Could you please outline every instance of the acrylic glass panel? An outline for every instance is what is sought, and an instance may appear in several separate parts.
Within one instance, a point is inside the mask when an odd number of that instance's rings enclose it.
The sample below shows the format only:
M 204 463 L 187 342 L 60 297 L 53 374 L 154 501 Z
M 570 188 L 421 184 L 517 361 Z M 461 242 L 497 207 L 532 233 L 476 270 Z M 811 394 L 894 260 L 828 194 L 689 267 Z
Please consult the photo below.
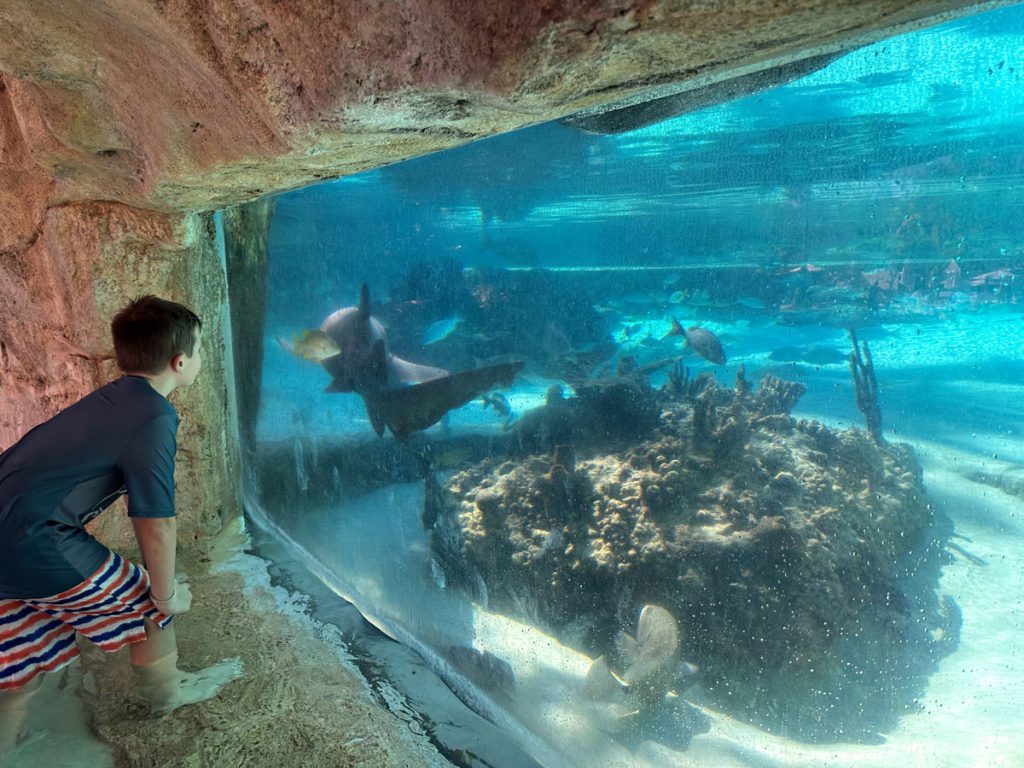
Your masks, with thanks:
M 1022 157 L 1024 10 L 1013 7 L 862 48 L 787 86 L 621 134 L 601 136 L 550 123 L 277 197 L 269 234 L 269 278 L 264 326 L 234 329 L 263 336 L 258 420 L 246 447 L 246 500 L 253 517 L 297 549 L 313 571 L 387 633 L 418 651 L 468 705 L 506 730 L 542 765 L 911 765 L 1017 764 L 1024 754 L 1024 663 L 1021 445 Z

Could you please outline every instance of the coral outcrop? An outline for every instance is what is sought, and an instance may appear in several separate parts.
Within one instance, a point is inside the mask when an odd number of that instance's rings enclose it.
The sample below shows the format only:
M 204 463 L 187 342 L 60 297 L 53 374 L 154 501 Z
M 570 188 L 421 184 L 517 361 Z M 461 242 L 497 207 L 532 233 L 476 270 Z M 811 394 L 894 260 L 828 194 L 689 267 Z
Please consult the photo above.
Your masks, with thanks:
M 904 702 L 911 656 L 933 659 L 941 650 L 927 632 L 942 622 L 940 606 L 906 585 L 933 519 L 915 457 L 908 448 L 876 445 L 862 430 L 839 431 L 788 415 L 804 387 L 767 376 L 754 391 L 739 372 L 736 389 L 723 388 L 710 378 L 696 379 L 682 400 L 661 393 L 658 425 L 643 439 L 601 437 L 518 460 L 487 460 L 453 475 L 443 490 L 443 505 L 460 526 L 463 566 L 482 577 L 492 607 L 528 618 L 593 656 L 615 654 L 612 640 L 619 629 L 631 626 L 644 604 L 662 605 L 678 619 L 683 656 L 700 664 L 703 684 L 714 704 L 765 725 L 816 738 L 870 738 Z

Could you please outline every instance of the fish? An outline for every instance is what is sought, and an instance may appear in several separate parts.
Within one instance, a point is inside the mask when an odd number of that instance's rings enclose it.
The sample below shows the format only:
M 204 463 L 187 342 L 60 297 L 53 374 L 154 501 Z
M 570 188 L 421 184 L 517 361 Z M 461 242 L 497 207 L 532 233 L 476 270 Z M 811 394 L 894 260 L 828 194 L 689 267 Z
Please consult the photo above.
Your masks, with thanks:
M 435 454 L 431 463 L 431 467 L 436 470 L 445 470 L 457 467 L 470 461 L 476 456 L 476 452 L 471 446 L 465 445 L 461 445 L 445 449 Z
M 686 302 L 689 306 L 698 307 L 702 307 L 711 306 L 712 300 L 706 290 L 701 289 L 691 293 Z
M 435 322 L 429 325 L 423 332 L 421 338 L 421 344 L 425 346 L 438 342 L 448 337 L 456 328 L 460 322 L 459 316 L 453 316 Z
M 636 130 L 686 113 L 693 112 L 782 85 L 819 70 L 838 57 L 838 53 L 827 53 L 800 60 L 740 74 L 732 78 L 666 95 L 657 95 L 645 101 L 637 101 L 633 98 L 617 101 L 607 105 L 584 110 L 560 119 L 562 124 L 586 133 L 603 134 L 618 134 Z
M 679 649 L 679 634 L 676 620 L 668 610 L 656 605 L 648 604 L 643 607 L 638 622 L 637 633 L 635 637 L 620 631 L 616 638 L 616 644 L 620 654 L 628 664 L 625 673 L 621 675 L 621 682 L 630 687 L 649 680 L 669 665 L 677 662 Z
M 587 696 L 594 699 L 603 699 L 608 698 L 618 692 L 622 684 L 620 679 L 611 671 L 604 656 L 600 656 L 591 662 L 581 684 L 581 691 Z
M 541 340 L 541 347 L 548 362 L 556 361 L 564 357 L 572 352 L 573 348 L 569 339 L 559 326 L 552 322 L 548 322 L 545 326 Z
M 430 567 L 432 579 L 435 585 L 440 590 L 444 590 L 447 585 L 445 575 L 442 568 L 434 558 L 430 558 Z
M 767 306 L 763 300 L 755 297 L 748 297 L 744 296 L 736 300 L 736 304 L 737 304 L 746 308 L 756 310 L 763 310 L 767 309 Z
M 682 303 L 686 298 L 685 294 L 681 291 L 676 291 L 670 295 L 668 301 L 671 303 Z
M 332 339 L 339 349 L 338 353 L 321 361 L 321 365 L 332 378 L 324 392 L 333 393 L 354 393 L 362 397 L 372 428 L 381 437 L 387 428 L 397 439 L 405 439 L 413 432 L 425 429 L 440 421 L 448 412 L 499 386 L 509 386 L 524 364 L 520 362 L 504 363 L 453 373 L 443 369 L 419 364 L 399 358 L 387 349 L 387 333 L 382 324 L 371 315 L 368 285 L 362 284 L 358 306 L 339 309 L 324 320 L 320 330 Z
M 676 619 L 666 608 L 647 603 L 641 611 L 635 637 L 621 630 L 614 641 L 618 652 L 626 670 L 619 674 L 612 670 L 603 655 L 592 661 L 581 684 L 581 692 L 595 700 L 628 702 L 635 714 L 650 711 L 665 700 L 673 686 L 684 688 L 690 685 L 699 670 L 696 665 L 680 660 L 680 636 Z
M 683 336 L 686 341 L 697 354 L 716 365 L 726 364 L 726 356 L 720 341 L 714 333 L 699 326 L 694 326 L 684 329 L 676 318 L 671 318 L 672 328 L 666 336 Z
M 844 363 L 849 362 L 849 352 L 845 352 L 835 348 L 826 346 L 817 346 L 808 348 L 787 346 L 772 351 L 769 356 L 770 360 L 777 362 L 803 362 L 815 365 L 824 365 Z
M 483 395 L 482 400 L 485 409 L 489 406 L 500 416 L 503 418 L 503 429 L 509 429 L 517 417 L 507 398 L 500 393 L 493 393 L 489 395 Z
M 525 363 L 529 361 L 522 355 L 515 353 L 508 353 L 491 356 L 486 358 L 473 357 L 474 367 L 483 367 L 491 365 L 503 363 L 520 362 Z
M 515 238 L 502 238 L 494 240 L 488 238 L 485 231 L 484 241 L 480 248 L 481 252 L 488 252 L 493 254 L 498 258 L 516 267 L 530 269 L 537 268 L 540 263 L 540 258 L 535 248 L 528 242 Z
M 482 396 L 482 405 L 485 410 L 489 405 L 495 412 L 504 417 L 509 417 L 512 413 L 511 405 L 506 397 L 500 393 L 494 393 L 492 394 L 486 394 Z
M 338 354 L 341 350 L 332 338 L 320 330 L 305 330 L 301 336 L 295 335 L 290 343 L 278 336 L 277 341 L 287 351 L 302 359 L 315 362 L 320 362 Z
M 384 389 L 362 394 L 370 422 L 378 435 L 383 435 L 385 426 L 396 438 L 405 439 L 413 432 L 426 429 L 441 420 L 449 411 L 462 406 L 479 396 L 483 392 L 499 386 L 511 386 L 516 374 L 522 367 L 522 363 L 509 363 L 453 373 L 417 384 L 391 389 Z M 376 346 L 382 350 L 381 342 Z

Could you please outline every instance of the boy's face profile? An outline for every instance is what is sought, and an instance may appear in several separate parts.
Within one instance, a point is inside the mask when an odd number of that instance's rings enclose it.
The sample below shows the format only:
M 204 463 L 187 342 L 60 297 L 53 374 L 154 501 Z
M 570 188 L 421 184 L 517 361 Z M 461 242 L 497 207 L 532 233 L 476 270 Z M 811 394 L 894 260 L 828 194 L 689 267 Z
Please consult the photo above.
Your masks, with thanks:
M 202 360 L 201 355 L 201 344 L 202 338 L 201 329 L 197 329 L 194 333 L 195 342 L 191 356 L 183 352 L 176 355 L 171 362 L 172 371 L 180 377 L 180 386 L 189 386 L 194 382 L 200 372 Z

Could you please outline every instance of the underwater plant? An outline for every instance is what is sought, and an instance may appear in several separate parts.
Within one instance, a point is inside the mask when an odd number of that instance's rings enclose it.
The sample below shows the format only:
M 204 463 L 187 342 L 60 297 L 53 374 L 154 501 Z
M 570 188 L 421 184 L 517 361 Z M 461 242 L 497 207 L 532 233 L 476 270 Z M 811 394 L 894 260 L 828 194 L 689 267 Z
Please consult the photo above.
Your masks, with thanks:
M 849 360 L 852 376 L 856 391 L 856 404 L 865 419 L 867 432 L 877 445 L 884 444 L 881 425 L 881 413 L 878 401 L 878 385 L 868 344 L 864 341 L 859 349 L 855 330 L 850 327 L 849 332 L 853 350 Z

